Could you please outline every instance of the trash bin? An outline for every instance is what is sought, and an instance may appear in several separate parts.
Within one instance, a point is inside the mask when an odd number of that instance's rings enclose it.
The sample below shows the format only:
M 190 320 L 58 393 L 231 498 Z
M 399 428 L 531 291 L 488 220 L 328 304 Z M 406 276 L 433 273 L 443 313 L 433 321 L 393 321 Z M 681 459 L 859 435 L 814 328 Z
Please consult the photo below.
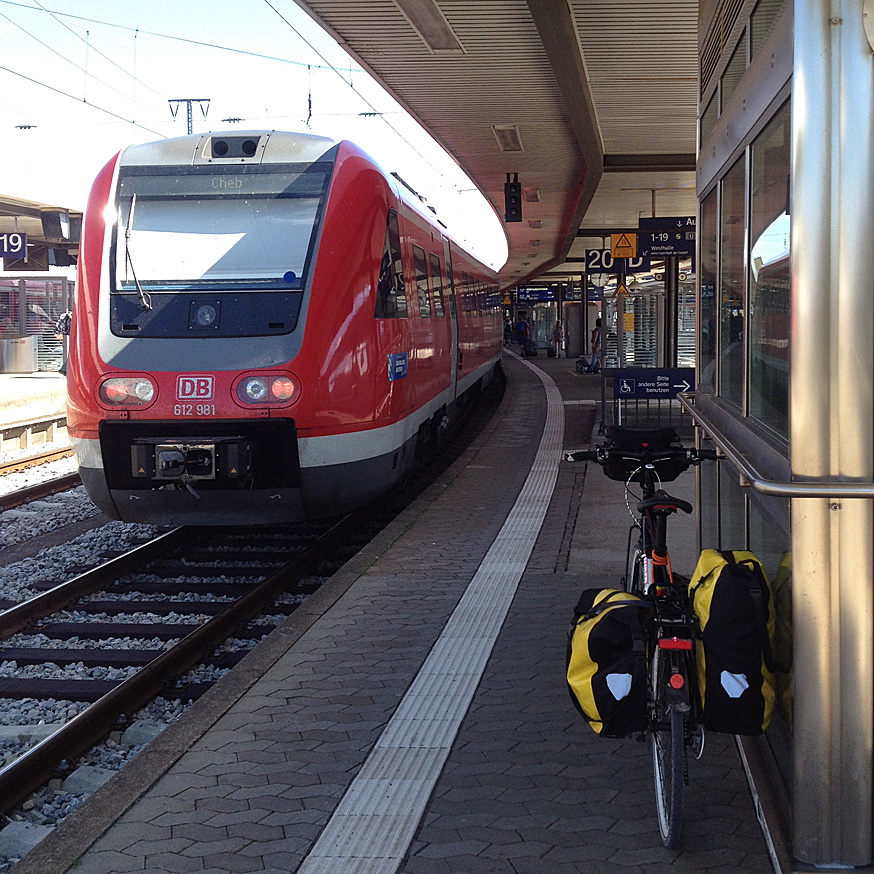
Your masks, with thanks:
M 33 373 L 37 371 L 37 353 L 34 336 L 29 335 L 21 337 L 0 338 L 0 373 Z

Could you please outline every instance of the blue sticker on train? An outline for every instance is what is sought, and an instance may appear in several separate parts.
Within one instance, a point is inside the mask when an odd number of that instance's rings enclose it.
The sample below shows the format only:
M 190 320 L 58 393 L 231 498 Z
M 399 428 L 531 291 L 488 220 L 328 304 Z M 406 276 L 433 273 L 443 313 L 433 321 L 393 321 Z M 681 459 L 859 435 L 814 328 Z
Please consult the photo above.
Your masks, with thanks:
M 407 377 L 408 372 L 408 353 L 390 353 L 388 357 L 388 376 L 390 382 Z

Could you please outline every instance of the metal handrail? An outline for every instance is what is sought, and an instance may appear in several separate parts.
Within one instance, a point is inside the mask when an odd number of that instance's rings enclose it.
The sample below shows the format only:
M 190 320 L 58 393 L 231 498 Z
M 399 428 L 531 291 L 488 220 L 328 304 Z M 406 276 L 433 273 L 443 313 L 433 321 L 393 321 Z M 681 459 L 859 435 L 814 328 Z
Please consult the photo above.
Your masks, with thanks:
M 741 473 L 741 486 L 747 486 L 764 495 L 788 498 L 837 498 L 874 499 L 874 483 L 799 481 L 786 482 L 771 480 L 761 475 L 747 458 L 717 430 L 714 424 L 703 415 L 693 404 L 694 395 L 689 393 L 679 393 L 677 398 L 696 424 L 706 431 L 720 450 Z

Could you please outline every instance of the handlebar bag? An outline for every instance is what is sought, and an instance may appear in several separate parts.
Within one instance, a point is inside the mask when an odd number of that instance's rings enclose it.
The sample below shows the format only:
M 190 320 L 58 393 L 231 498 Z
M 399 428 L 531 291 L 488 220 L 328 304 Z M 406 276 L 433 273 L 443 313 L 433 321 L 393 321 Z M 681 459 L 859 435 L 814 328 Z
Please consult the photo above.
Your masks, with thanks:
M 645 730 L 648 722 L 645 654 L 642 624 L 645 613 L 651 609 L 638 596 L 615 589 L 585 589 L 576 606 L 567 644 L 567 682 L 573 706 L 585 718 L 596 733 L 605 737 L 619 737 Z
M 689 585 L 689 594 L 701 633 L 696 647 L 699 692 L 701 696 L 705 729 L 743 735 L 760 735 L 768 727 L 775 701 L 774 663 L 772 651 L 775 625 L 774 600 L 769 581 L 761 563 L 753 553 L 744 551 L 722 552 L 712 549 L 703 549 Z
M 633 475 L 633 481 L 640 483 L 642 479 L 641 460 L 620 457 L 623 450 L 639 453 L 647 449 L 655 452 L 676 449 L 682 450 L 683 446 L 674 428 L 666 427 L 651 429 L 638 429 L 621 426 L 609 426 L 606 433 L 607 440 L 605 445 L 608 449 L 616 450 L 615 457 L 611 457 L 603 466 L 604 472 L 608 478 L 626 483 Z M 674 480 L 689 467 L 689 462 L 684 458 L 666 458 L 654 460 L 654 467 L 660 480 L 665 482 Z

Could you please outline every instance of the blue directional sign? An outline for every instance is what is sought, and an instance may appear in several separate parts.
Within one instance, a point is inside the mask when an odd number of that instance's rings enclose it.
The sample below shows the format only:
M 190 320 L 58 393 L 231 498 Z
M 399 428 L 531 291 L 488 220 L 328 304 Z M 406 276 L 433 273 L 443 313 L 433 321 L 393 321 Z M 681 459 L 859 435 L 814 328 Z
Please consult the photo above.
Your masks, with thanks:
M 27 239 L 25 233 L 0 233 L 0 257 L 7 258 L 22 258 L 26 256 Z
M 625 368 L 613 370 L 614 392 L 614 399 L 674 399 L 679 392 L 695 391 L 695 368 L 660 368 L 634 369 Z
M 639 231 L 659 231 L 663 230 L 674 231 L 690 231 L 694 232 L 696 229 L 696 216 L 686 216 L 684 217 L 668 217 L 646 218 L 639 218 L 638 223 L 638 227 Z
M 693 216 L 678 217 L 640 218 L 638 222 L 639 227 L 638 240 L 638 251 L 652 258 L 660 258 L 672 256 L 685 256 L 694 255 L 695 245 L 696 218 Z

